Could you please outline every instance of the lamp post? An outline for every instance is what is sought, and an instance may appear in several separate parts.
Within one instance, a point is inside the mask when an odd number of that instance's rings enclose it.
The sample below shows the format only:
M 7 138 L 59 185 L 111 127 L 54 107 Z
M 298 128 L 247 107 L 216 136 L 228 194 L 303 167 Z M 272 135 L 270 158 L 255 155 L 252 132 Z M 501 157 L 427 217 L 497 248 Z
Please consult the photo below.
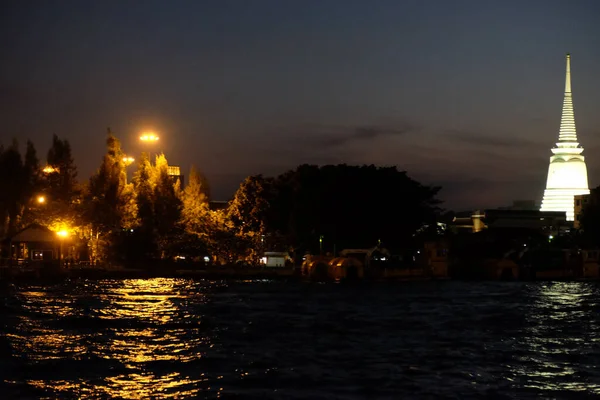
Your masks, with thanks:
M 60 266 L 61 268 L 64 263 L 63 258 L 64 260 L 63 253 L 63 243 L 64 241 L 69 235 L 68 231 L 64 230 L 62 230 L 57 232 L 57 236 L 58 235 L 60 240 L 59 255 L 59 268 Z
M 159 138 L 156 134 L 152 133 L 145 133 L 140 136 L 140 141 L 147 142 L 155 142 L 159 140 Z
M 146 144 L 153 144 L 159 141 L 159 136 L 152 132 L 146 132 L 141 135 L 139 139 L 142 142 Z M 150 159 L 150 163 L 152 163 L 152 153 L 150 152 L 149 151 L 148 155 Z
M 128 165 L 129 167 L 134 161 L 135 163 L 135 159 L 133 157 L 129 156 L 124 156 L 122 160 L 127 170 Z M 125 184 L 127 184 L 128 177 L 128 173 L 126 169 L 125 173 Z

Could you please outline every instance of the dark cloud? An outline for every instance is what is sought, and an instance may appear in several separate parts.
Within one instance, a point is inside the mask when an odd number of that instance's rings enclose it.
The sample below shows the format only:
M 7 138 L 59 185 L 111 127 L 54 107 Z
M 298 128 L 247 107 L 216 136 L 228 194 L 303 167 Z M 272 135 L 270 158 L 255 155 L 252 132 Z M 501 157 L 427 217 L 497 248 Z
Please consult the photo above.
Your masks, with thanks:
M 498 134 L 490 135 L 464 130 L 451 129 L 444 132 L 444 136 L 447 138 L 465 143 L 471 144 L 476 146 L 493 147 L 539 147 L 541 144 L 523 138 Z
M 309 145 L 318 145 L 327 148 L 336 148 L 345 146 L 354 142 L 367 141 L 386 136 L 400 136 L 419 131 L 420 128 L 410 123 L 402 123 L 394 126 L 372 125 L 345 126 L 343 125 L 305 125 L 294 129 L 296 137 L 303 139 Z

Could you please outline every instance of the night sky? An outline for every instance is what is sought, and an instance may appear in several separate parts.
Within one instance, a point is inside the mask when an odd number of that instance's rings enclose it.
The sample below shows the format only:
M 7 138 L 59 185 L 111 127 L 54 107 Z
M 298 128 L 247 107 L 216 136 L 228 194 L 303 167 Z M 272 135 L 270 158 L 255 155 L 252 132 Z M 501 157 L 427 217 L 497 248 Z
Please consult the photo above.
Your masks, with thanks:
M 161 1 L 3 1 L 0 22 L 1 51 L 0 72 L 0 141 L 6 145 L 16 136 L 22 144 L 31 137 L 44 159 L 54 133 L 71 141 L 81 180 L 87 180 L 102 159 L 106 129 L 109 125 L 134 157 L 144 150 L 137 139 L 142 130 L 153 130 L 161 136 L 159 150 L 164 151 L 170 163 L 188 169 L 193 163 L 209 177 L 215 199 L 228 199 L 245 176 L 258 173 L 277 174 L 303 163 L 332 163 L 396 165 L 423 183 L 441 185 L 446 207 L 457 210 L 508 205 L 515 199 L 541 199 L 552 145 L 557 140 L 564 87 L 565 52 L 572 53 L 573 96 L 579 140 L 586 150 L 590 187 L 600 186 L 600 44 L 600 1 L 533 0 L 505 1 L 349 0 Z

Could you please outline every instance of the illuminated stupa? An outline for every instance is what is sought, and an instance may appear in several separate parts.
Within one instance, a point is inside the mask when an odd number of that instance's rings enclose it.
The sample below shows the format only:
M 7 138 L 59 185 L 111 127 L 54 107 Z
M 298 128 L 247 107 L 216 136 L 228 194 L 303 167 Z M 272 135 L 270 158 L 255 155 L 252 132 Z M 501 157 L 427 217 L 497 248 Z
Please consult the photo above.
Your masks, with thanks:
M 574 195 L 589 194 L 586 163 L 582 154 L 584 149 L 580 147 L 577 139 L 572 97 L 571 86 L 570 55 L 566 54 L 566 78 L 564 98 L 558 143 L 551 150 L 553 154 L 550 158 L 546 188 L 544 194 L 540 211 L 565 211 L 568 222 L 574 220 Z

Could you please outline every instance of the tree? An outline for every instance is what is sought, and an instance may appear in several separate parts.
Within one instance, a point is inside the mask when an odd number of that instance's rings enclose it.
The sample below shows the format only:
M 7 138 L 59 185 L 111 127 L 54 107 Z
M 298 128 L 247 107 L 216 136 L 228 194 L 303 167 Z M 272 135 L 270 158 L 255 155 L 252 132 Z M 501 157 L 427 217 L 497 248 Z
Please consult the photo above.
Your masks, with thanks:
M 16 232 L 19 227 L 20 219 L 22 212 L 22 208 L 27 202 L 26 191 L 28 186 L 26 180 L 25 171 L 22 158 L 18 148 L 18 143 L 15 139 L 10 147 L 0 153 L 0 170 L 3 172 L 0 175 L 0 209 L 2 213 L 2 233 L 6 235 L 10 235 Z
M 40 222 L 43 218 L 47 196 L 45 182 L 42 175 L 37 152 L 32 142 L 27 140 L 26 151 L 24 161 L 24 173 L 23 214 L 21 227 L 35 222 Z M 38 198 L 44 199 L 39 202 Z
M 188 232 L 195 234 L 201 235 L 205 233 L 208 224 L 209 212 L 209 199 L 205 191 L 206 183 L 201 174 L 197 171 L 195 167 L 192 167 L 190 173 L 187 185 L 181 193 L 181 201 L 182 205 L 181 214 L 181 223 Z
M 90 179 L 86 196 L 87 203 L 86 208 L 88 221 L 91 223 L 93 230 L 105 234 L 109 233 L 116 230 L 120 230 L 123 226 L 125 206 L 127 201 L 124 195 L 127 189 L 126 174 L 126 169 L 119 141 L 109 130 L 106 141 L 107 147 L 107 151 L 103 158 L 102 163 L 98 170 L 94 173 Z
M 49 194 L 52 199 L 56 201 L 61 201 L 67 204 L 72 203 L 75 198 L 80 194 L 77 185 L 77 170 L 71 152 L 70 144 L 66 139 L 60 140 L 57 135 L 53 135 L 52 145 L 47 156 L 47 165 L 52 168 L 54 172 L 46 174 L 48 185 Z
M 179 181 L 175 182 L 169 174 L 167 161 L 164 155 L 159 155 L 156 159 L 156 182 L 154 186 L 154 218 L 156 231 L 159 237 L 165 239 L 176 233 L 177 225 L 181 217 L 181 200 L 179 194 Z
M 26 186 L 26 194 L 30 197 L 36 195 L 39 190 L 39 195 L 43 194 L 42 179 L 40 166 L 38 157 L 37 156 L 37 152 L 33 143 L 29 140 L 27 140 L 25 157 L 24 162 L 24 171 Z
M 138 165 L 138 169 L 134 177 L 135 197 L 136 206 L 138 211 L 139 229 L 150 232 L 153 230 L 154 224 L 153 191 L 152 183 L 151 179 L 153 174 L 153 169 L 149 159 L 147 153 L 142 153 Z
M 424 224 L 435 224 L 439 201 L 435 198 L 440 188 L 425 186 L 407 176 L 406 172 L 398 171 L 396 167 L 379 168 L 372 165 L 368 166 L 329 165 L 321 167 L 310 165 L 302 165 L 295 170 L 286 172 L 275 179 L 272 192 L 271 206 L 267 214 L 266 226 L 270 231 L 278 230 L 286 235 L 295 248 L 317 251 L 322 236 L 325 251 L 333 251 L 334 245 L 336 249 L 368 247 L 381 243 L 385 246 L 393 249 L 411 245 L 414 233 Z
M 127 174 L 125 161 L 119 140 L 115 137 L 109 129 L 106 140 L 107 151 L 98 170 L 90 178 L 85 197 L 85 209 L 86 221 L 91 225 L 92 233 L 92 248 L 102 250 L 105 255 L 123 229 L 133 229 L 136 219 L 136 211 L 133 193 L 133 185 L 127 183 Z M 105 246 L 99 246 L 100 241 Z M 96 258 L 101 254 L 96 254 Z

